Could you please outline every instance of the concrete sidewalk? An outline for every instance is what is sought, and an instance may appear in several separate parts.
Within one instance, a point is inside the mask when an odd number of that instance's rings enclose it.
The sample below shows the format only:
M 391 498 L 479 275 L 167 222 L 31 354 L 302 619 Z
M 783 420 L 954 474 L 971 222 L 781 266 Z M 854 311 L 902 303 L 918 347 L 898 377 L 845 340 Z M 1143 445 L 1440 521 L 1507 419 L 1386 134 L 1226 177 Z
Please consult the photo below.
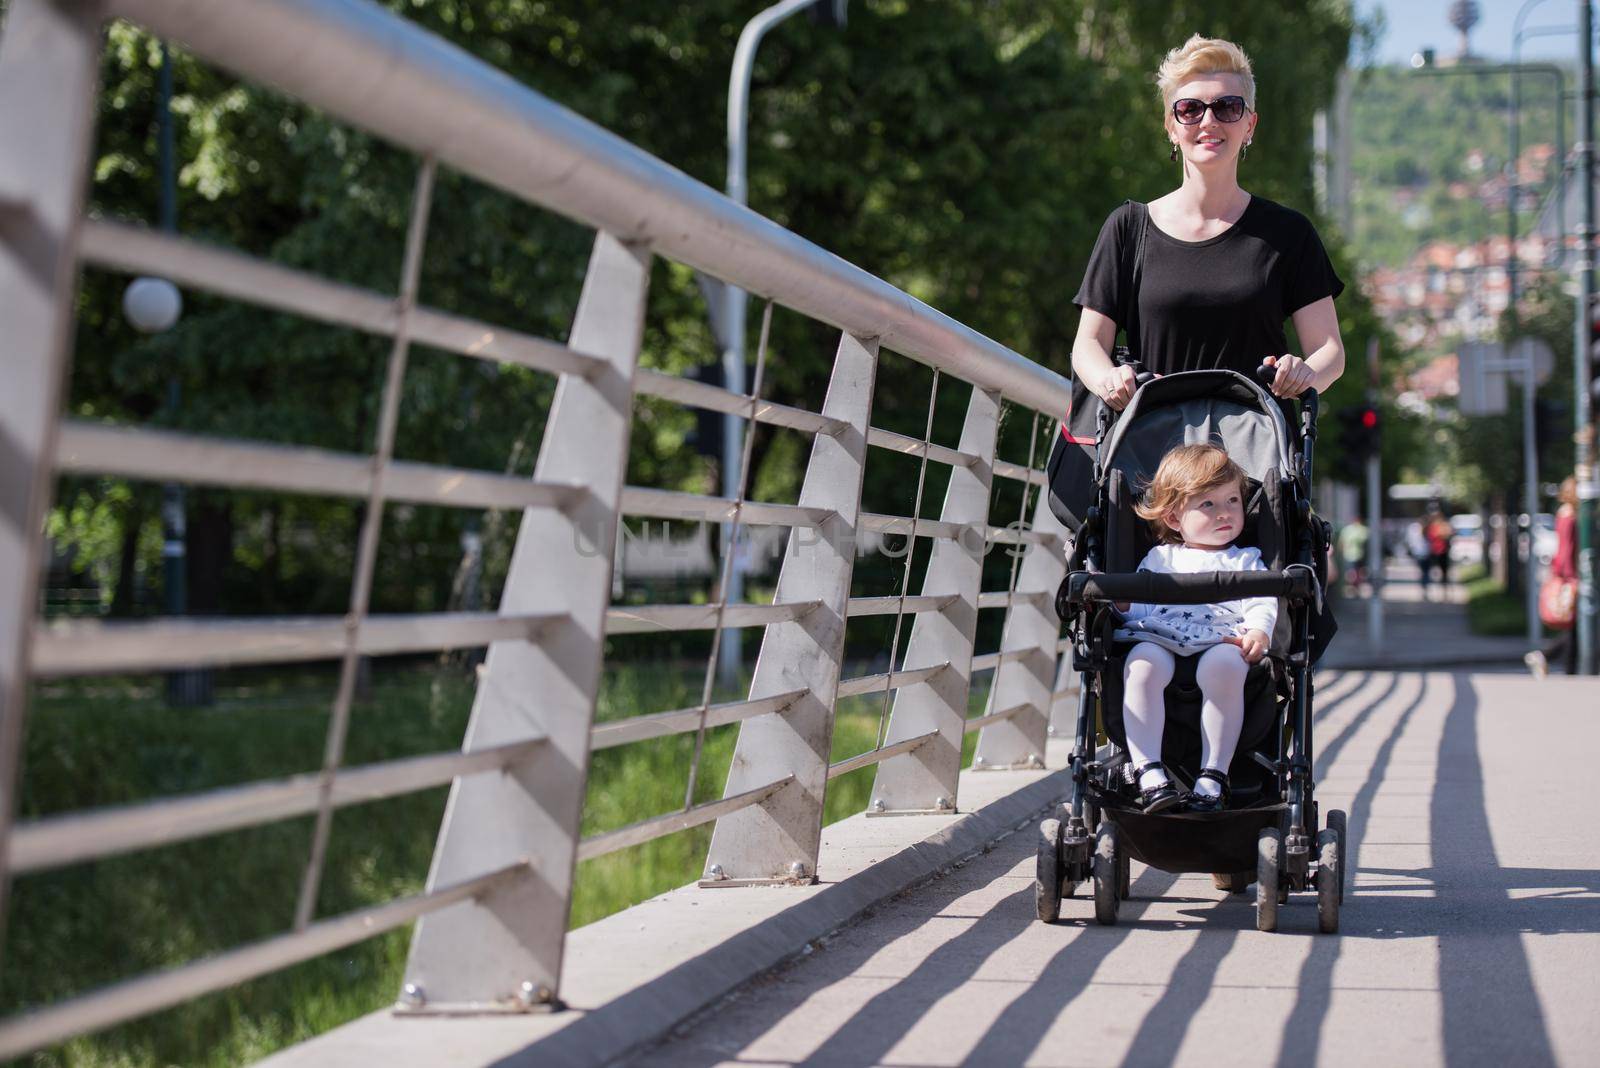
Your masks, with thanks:
M 1528 773 L 1527 741 L 1540 738 L 1556 752 L 1593 753 L 1600 744 L 1594 680 L 1483 672 L 1328 672 L 1317 701 L 1319 802 L 1348 812 L 1349 883 L 1337 935 L 1319 934 L 1312 894 L 1292 893 L 1274 934 L 1256 931 L 1252 894 L 1218 892 L 1207 875 L 1174 875 L 1132 862 L 1133 889 L 1114 926 L 1099 927 L 1083 891 L 1063 904 L 1061 922 L 1045 926 L 1034 916 L 1034 836 L 1015 834 L 963 867 L 891 901 L 792 964 L 751 983 L 627 1063 L 634 1068 L 754 1068 L 758 1065 L 1085 1068 L 1311 1068 L 1354 1065 L 1477 1068 L 1600 1065 L 1600 839 L 1571 814 L 1571 789 L 1560 775 Z
M 1472 632 L 1467 619 L 1465 589 L 1455 582 L 1442 590 L 1436 582 L 1428 592 L 1432 599 L 1424 599 L 1419 570 L 1412 561 L 1390 558 L 1382 598 L 1384 615 L 1382 643 L 1374 643 L 1368 629 L 1368 597 L 1337 597 L 1334 602 L 1339 631 L 1318 667 L 1328 669 L 1413 670 L 1467 666 L 1478 668 L 1520 666 L 1529 648 L 1525 638 L 1479 636 Z

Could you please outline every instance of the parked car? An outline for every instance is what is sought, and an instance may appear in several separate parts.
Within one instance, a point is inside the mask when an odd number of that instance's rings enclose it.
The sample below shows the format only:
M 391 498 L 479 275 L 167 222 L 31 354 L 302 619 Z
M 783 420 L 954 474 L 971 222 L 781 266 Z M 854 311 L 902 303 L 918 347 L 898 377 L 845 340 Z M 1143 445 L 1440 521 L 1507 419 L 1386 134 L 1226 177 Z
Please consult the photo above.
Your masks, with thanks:
M 1483 526 L 1481 516 L 1471 513 L 1463 513 L 1450 516 L 1449 520 L 1454 532 L 1450 550 L 1451 563 L 1466 564 L 1481 562 L 1483 558 Z
M 1534 529 L 1533 541 L 1535 557 L 1541 566 L 1548 566 L 1553 558 L 1557 543 L 1554 515 L 1549 513 L 1537 513 Z
M 1452 563 L 1476 563 L 1482 560 L 1484 535 L 1481 518 L 1474 514 L 1458 514 L 1450 517 L 1454 533 L 1451 552 Z M 1551 513 L 1537 513 L 1534 531 L 1534 552 L 1540 566 L 1548 566 L 1553 557 L 1556 546 L 1555 521 Z M 1489 559 L 1499 561 L 1500 533 L 1503 522 L 1502 516 L 1491 516 L 1491 534 L 1489 548 Z M 1526 526 L 1526 512 L 1516 516 L 1519 530 Z

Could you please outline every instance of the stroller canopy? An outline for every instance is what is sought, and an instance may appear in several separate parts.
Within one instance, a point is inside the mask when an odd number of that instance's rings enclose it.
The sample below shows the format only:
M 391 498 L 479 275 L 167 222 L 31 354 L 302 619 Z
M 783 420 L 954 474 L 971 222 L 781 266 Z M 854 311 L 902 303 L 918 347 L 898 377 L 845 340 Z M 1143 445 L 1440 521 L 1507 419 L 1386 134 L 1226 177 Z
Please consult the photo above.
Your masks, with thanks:
M 1174 373 L 1150 381 L 1139 390 L 1115 426 L 1101 456 L 1104 471 L 1121 470 L 1134 488 L 1149 485 L 1162 458 L 1174 447 L 1185 444 L 1214 444 L 1223 448 L 1251 479 L 1262 482 L 1294 470 L 1292 437 L 1279 402 L 1257 384 L 1235 371 L 1218 369 Z

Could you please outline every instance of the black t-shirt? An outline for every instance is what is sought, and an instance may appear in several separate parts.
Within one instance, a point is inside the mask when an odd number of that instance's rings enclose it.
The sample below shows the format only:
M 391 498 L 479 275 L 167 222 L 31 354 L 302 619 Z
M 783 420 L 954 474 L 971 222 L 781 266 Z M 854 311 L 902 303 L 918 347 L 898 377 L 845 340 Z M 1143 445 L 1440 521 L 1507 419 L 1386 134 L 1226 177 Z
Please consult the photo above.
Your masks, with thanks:
M 1250 374 L 1267 355 L 1280 356 L 1288 352 L 1283 321 L 1295 312 L 1325 297 L 1337 297 L 1344 289 L 1311 222 L 1301 213 L 1254 195 L 1239 220 L 1222 234 L 1196 243 L 1172 238 L 1150 222 L 1146 232 L 1136 308 L 1126 308 L 1139 225 L 1149 213 L 1144 205 L 1127 202 L 1113 211 L 1101 229 L 1074 303 L 1109 316 L 1126 332 L 1130 349 L 1146 370 L 1162 374 L 1222 367 Z

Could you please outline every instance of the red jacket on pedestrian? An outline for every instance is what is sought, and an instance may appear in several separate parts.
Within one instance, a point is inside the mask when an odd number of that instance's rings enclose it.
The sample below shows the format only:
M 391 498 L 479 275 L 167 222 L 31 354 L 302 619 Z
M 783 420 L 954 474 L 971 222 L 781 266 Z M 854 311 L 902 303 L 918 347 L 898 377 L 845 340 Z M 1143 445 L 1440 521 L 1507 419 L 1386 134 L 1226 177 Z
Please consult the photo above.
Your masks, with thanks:
M 1552 577 L 1564 579 L 1577 579 L 1576 554 L 1576 512 L 1571 506 L 1563 504 L 1558 510 L 1555 521 L 1557 544 L 1552 560 L 1550 573 Z

